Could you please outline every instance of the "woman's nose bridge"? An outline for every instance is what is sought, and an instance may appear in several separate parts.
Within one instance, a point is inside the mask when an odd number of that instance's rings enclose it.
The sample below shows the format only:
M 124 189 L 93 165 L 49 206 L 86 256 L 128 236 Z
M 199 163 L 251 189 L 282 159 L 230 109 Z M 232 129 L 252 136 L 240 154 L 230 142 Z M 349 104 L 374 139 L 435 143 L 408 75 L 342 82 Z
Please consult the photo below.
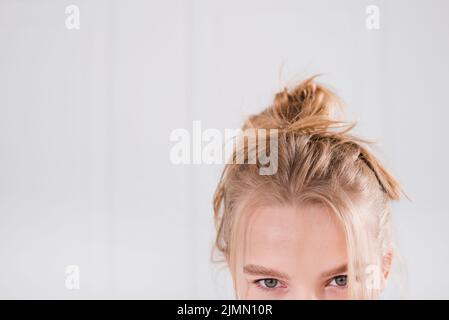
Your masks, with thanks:
M 290 299 L 299 300 L 319 300 L 319 298 L 315 288 L 309 286 L 303 285 L 297 285 L 291 292 L 291 294 Z

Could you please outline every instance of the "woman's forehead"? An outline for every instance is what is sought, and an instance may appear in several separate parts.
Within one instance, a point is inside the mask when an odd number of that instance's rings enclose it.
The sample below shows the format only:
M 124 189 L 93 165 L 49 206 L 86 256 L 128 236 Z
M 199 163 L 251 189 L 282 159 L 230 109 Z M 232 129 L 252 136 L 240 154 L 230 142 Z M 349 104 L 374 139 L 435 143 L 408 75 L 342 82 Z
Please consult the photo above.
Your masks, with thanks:
M 313 205 L 304 207 L 292 206 L 256 207 L 253 212 L 249 212 L 239 225 L 237 248 L 241 257 L 247 262 L 254 264 L 266 261 L 273 265 L 286 266 L 304 265 L 304 262 L 321 263 L 324 268 L 346 261 L 346 248 L 344 231 L 335 215 L 324 206 Z

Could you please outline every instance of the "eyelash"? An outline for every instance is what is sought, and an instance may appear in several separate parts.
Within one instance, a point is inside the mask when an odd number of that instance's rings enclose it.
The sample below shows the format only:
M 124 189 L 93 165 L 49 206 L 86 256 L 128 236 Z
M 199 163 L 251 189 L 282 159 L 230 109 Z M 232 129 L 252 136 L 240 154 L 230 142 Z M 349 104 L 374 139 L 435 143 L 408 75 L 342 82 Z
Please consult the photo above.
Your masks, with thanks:
M 347 281 L 347 276 L 346 274 L 342 274 L 340 275 L 334 276 L 334 277 L 330 279 L 331 280 L 327 282 L 326 287 L 330 286 L 331 287 L 339 289 L 343 289 L 347 288 L 347 284 L 348 280 Z M 345 277 L 346 281 L 346 284 L 344 286 L 340 286 L 337 284 L 336 283 L 336 279 L 341 277 Z M 329 285 L 333 282 L 335 282 L 335 285 Z
M 263 290 L 271 291 L 284 288 L 285 287 L 286 287 L 284 283 L 283 285 L 283 282 L 277 279 L 273 278 L 262 278 L 264 279 L 259 279 L 254 281 L 254 282 L 257 286 L 259 288 Z M 276 287 L 272 288 L 267 287 L 263 285 L 262 284 L 263 280 L 264 282 L 266 280 L 273 280 L 277 281 L 277 285 Z M 281 287 L 277 286 L 279 285 L 281 285 Z
M 256 280 L 254 282 L 257 286 L 259 288 L 263 290 L 272 291 L 277 289 L 281 289 L 286 287 L 284 283 L 281 281 L 277 279 L 273 278 L 264 278 Z M 346 289 L 347 287 L 347 275 L 343 274 L 342 275 L 338 275 L 333 277 L 329 280 L 326 283 L 326 287 L 331 287 L 339 289 Z M 281 283 L 282 287 L 275 286 L 277 287 L 271 288 L 267 287 L 261 284 L 261 283 L 266 280 L 273 280 L 277 281 L 277 285 Z M 346 285 L 344 286 L 340 286 L 336 284 L 334 285 L 329 285 L 333 282 L 336 282 L 336 279 L 340 277 L 346 277 Z

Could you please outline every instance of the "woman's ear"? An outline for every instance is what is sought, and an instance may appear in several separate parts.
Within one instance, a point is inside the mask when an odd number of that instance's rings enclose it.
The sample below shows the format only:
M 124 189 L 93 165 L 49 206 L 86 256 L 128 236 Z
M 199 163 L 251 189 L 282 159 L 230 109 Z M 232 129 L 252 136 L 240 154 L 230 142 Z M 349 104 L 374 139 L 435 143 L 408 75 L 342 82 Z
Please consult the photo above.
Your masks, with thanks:
M 387 281 L 387 279 L 390 273 L 393 257 L 393 249 L 391 248 L 383 255 L 382 264 L 382 280 L 381 289 L 382 291 L 385 289 Z

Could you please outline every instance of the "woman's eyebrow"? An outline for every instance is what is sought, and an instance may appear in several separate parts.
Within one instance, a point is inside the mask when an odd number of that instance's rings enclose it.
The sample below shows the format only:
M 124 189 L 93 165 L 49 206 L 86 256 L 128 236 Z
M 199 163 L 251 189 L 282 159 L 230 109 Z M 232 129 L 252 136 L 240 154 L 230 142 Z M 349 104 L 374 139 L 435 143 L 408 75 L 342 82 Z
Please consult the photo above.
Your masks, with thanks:
M 244 266 L 243 270 L 245 274 L 255 275 L 259 275 L 276 278 L 290 279 L 289 275 L 283 272 L 270 268 L 258 265 L 250 264 L 245 266 Z
M 326 278 L 335 275 L 347 272 L 348 268 L 347 263 L 346 263 L 327 271 L 323 272 L 321 275 L 322 278 Z

